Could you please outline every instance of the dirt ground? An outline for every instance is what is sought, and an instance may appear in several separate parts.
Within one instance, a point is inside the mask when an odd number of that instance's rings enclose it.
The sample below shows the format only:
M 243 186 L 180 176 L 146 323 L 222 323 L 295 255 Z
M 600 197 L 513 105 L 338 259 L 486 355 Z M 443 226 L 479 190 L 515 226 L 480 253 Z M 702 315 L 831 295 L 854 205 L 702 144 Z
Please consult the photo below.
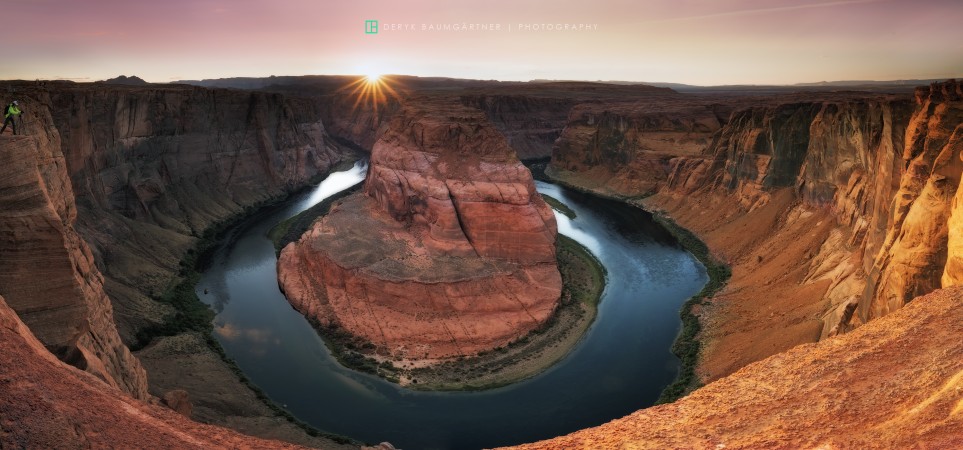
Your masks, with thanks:
M 151 395 L 162 396 L 167 390 L 182 389 L 188 392 L 193 408 L 192 420 L 227 427 L 249 435 L 289 442 L 306 446 L 325 449 L 350 449 L 358 446 L 339 444 L 330 439 L 310 436 L 301 428 L 279 415 L 258 398 L 254 391 L 239 381 L 238 377 L 219 355 L 209 348 L 204 339 L 199 333 L 187 333 L 175 336 L 159 338 L 153 343 L 135 354 L 146 368 L 151 380 Z

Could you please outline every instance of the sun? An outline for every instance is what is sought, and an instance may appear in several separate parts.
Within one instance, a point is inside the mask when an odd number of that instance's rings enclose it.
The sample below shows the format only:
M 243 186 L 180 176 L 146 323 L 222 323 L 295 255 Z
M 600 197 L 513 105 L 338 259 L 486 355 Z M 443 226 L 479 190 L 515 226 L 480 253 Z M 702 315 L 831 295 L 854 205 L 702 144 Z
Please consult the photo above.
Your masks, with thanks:
M 391 77 L 375 73 L 369 73 L 356 78 L 354 81 L 343 87 L 338 91 L 348 92 L 355 100 L 353 109 L 363 106 L 377 111 L 380 104 L 384 104 L 391 99 L 399 99 L 400 95 L 395 88 L 397 84 Z

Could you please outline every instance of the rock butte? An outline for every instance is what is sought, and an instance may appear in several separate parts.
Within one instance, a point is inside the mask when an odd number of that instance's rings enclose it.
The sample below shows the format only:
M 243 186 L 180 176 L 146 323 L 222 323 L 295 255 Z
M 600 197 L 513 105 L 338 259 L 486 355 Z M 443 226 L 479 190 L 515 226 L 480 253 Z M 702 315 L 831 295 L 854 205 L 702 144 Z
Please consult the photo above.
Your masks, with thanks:
M 435 359 L 469 355 L 502 346 L 539 327 L 552 315 L 561 293 L 561 280 L 555 261 L 556 224 L 553 213 L 536 191 L 530 172 L 520 163 L 502 135 L 489 124 L 482 113 L 449 100 L 414 100 L 402 107 L 373 148 L 364 191 L 337 204 L 298 241 L 283 249 L 278 262 L 279 282 L 294 307 L 323 326 L 337 326 L 376 345 L 393 356 L 409 359 Z

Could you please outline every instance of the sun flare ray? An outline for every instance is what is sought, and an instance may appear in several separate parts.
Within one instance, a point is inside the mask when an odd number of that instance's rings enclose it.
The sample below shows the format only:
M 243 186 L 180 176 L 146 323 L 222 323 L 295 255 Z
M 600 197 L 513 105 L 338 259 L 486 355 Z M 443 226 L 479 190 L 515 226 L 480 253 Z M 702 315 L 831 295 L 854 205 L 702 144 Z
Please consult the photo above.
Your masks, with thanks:
M 360 76 L 360 77 L 339 90 L 339 92 L 348 92 L 348 95 L 354 99 L 352 112 L 360 107 L 370 108 L 376 112 L 381 104 L 387 103 L 390 99 L 400 99 L 401 95 L 398 91 L 392 84 L 398 84 L 388 76 L 374 73 Z

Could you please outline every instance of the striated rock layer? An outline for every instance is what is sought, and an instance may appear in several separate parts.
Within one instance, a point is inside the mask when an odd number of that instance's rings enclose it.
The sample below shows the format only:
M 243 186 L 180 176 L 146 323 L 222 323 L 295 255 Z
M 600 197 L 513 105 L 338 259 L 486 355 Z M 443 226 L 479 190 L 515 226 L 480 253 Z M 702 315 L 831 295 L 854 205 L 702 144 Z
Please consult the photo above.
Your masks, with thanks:
M 580 185 L 623 196 L 636 196 L 653 192 L 663 184 L 669 173 L 670 160 L 681 155 L 699 155 L 711 141 L 713 134 L 720 130 L 735 107 L 745 100 L 725 97 L 703 97 L 687 95 L 660 95 L 646 100 L 624 101 L 615 100 L 578 104 L 570 110 L 566 124 L 554 146 L 552 154 L 552 167 L 561 178 L 568 173 L 577 174 L 577 178 L 570 181 Z
M 553 213 L 535 190 L 530 173 L 518 160 L 504 139 L 485 119 L 480 111 L 466 108 L 450 100 L 411 101 L 391 121 L 385 133 L 374 146 L 365 191 L 338 204 L 296 243 L 289 244 L 279 256 L 279 282 L 294 307 L 324 327 L 336 326 L 369 341 L 390 354 L 413 359 L 434 359 L 468 355 L 504 345 L 542 325 L 552 315 L 561 291 L 561 281 L 555 260 L 556 227 Z
M 729 286 L 709 305 L 697 309 L 703 320 L 702 377 L 711 380 L 746 364 L 803 343 L 848 331 L 900 308 L 913 297 L 961 282 L 961 269 L 958 194 L 963 163 L 963 106 L 960 83 L 950 81 L 916 89 L 913 96 L 849 92 L 797 93 L 760 97 L 698 96 L 681 100 L 669 96 L 656 102 L 575 106 L 555 147 L 550 173 L 562 180 L 605 193 L 631 197 L 656 192 L 641 203 L 664 212 L 705 239 L 714 253 L 734 267 Z M 676 130 L 659 157 L 651 140 L 659 137 L 653 118 L 662 116 L 665 124 L 703 123 L 704 141 L 683 138 L 696 136 L 694 125 L 661 127 Z M 692 121 L 700 112 L 715 111 L 720 125 L 714 132 L 710 121 Z
M 522 449 L 630 448 L 645 449 L 685 448 L 699 449 L 818 448 L 960 448 L 963 444 L 963 339 L 963 288 L 958 287 L 930 293 L 895 313 L 868 324 L 847 335 L 814 344 L 803 345 L 752 364 L 727 377 L 714 382 L 676 402 L 645 409 L 603 425 L 542 442 L 515 447 Z
M 826 96 L 760 105 L 735 112 L 702 156 L 674 158 L 666 189 L 645 201 L 649 207 L 663 209 L 683 225 L 700 233 L 717 254 L 733 266 L 733 276 L 727 288 L 702 311 L 704 348 L 700 370 L 704 379 L 715 379 L 753 361 L 843 330 L 837 325 L 843 316 L 852 313 L 865 284 L 864 265 L 858 245 L 871 255 L 879 247 L 889 222 L 890 206 L 899 177 L 898 154 L 903 147 L 905 127 L 913 108 L 906 97 L 857 94 L 841 96 Z
M 668 183 L 675 194 L 696 195 L 732 192 L 748 214 L 765 205 L 780 188 L 791 188 L 799 202 L 791 206 L 804 214 L 824 215 L 834 226 L 824 230 L 824 244 L 812 247 L 802 260 L 808 271 L 799 284 L 827 283 L 818 299 L 828 303 L 820 336 L 843 332 L 902 307 L 909 300 L 938 288 L 956 284 L 949 241 L 954 202 L 963 169 L 963 104 L 958 83 L 952 81 L 916 90 L 915 105 L 902 100 L 886 98 L 779 107 L 812 118 L 783 130 L 764 121 L 754 126 L 740 123 L 738 113 L 710 151 L 713 158 L 678 160 Z M 794 144 L 756 150 L 761 142 L 775 142 L 780 139 Z M 770 230 L 777 235 L 787 221 L 783 219 Z M 673 203 L 656 197 L 651 204 L 666 205 Z M 793 116 L 772 111 L 773 118 Z M 753 130 L 760 130 L 762 138 L 753 137 Z
M 303 448 L 281 442 L 258 439 L 225 429 L 192 421 L 167 408 L 135 400 L 86 373 L 65 364 L 52 356 L 0 296 L 0 384 L 0 446 L 6 448 L 168 448 L 191 449 L 234 448 Z
M 71 85 L 29 94 L 37 99 L 30 104 L 49 105 L 54 126 L 62 136 L 62 149 L 79 208 L 77 231 L 88 241 L 106 278 L 106 288 L 118 312 L 118 326 L 124 339 L 131 343 L 137 331 L 170 313 L 151 298 L 162 294 L 178 270 L 180 261 L 205 228 L 262 202 L 304 186 L 311 179 L 325 172 L 341 158 L 320 120 L 321 111 L 315 102 L 261 92 L 214 90 L 184 86 L 115 87 L 94 85 Z
M 0 291 L 42 341 L 63 360 L 80 367 L 139 398 L 187 388 L 196 419 L 295 441 L 323 445 L 275 414 L 244 384 L 198 334 L 154 339 L 147 367 L 151 374 L 149 387 L 140 363 L 130 355 L 124 344 L 138 344 L 138 331 L 165 322 L 174 312 L 170 305 L 155 300 L 177 279 L 179 263 L 206 227 L 303 186 L 341 160 L 343 153 L 326 134 L 317 102 L 277 94 L 208 89 L 177 85 L 128 87 L 60 82 L 5 82 L 2 87 L 15 94 L 25 108 L 26 138 L 0 136 L 2 215 L 0 225 Z
M 50 124 L 50 117 L 41 113 L 33 117 L 46 127 L 30 126 L 30 136 L 0 136 L 0 227 L 0 292 L 48 349 L 62 359 L 139 399 L 148 398 L 146 372 L 121 341 L 114 323 L 112 306 L 103 288 L 103 277 L 95 265 L 90 249 L 74 229 L 77 213 L 58 133 Z
M 598 139 L 572 139 L 585 125 L 576 120 L 557 143 L 552 169 L 562 180 L 629 197 L 658 191 L 643 201 L 647 207 L 664 211 L 682 225 L 699 233 L 718 256 L 733 266 L 733 276 L 727 288 L 710 304 L 698 310 L 704 325 L 701 369 L 704 380 L 720 377 L 748 363 L 797 345 L 845 332 L 902 307 L 909 300 L 933 290 L 959 283 L 959 242 L 956 224 L 963 145 L 963 105 L 958 82 L 951 81 L 917 89 L 915 96 L 860 93 L 812 93 L 753 98 L 751 106 L 735 108 L 699 153 L 682 147 L 650 176 L 637 181 L 620 173 L 600 186 L 596 172 L 605 169 L 608 158 L 623 158 L 625 168 L 649 164 L 643 143 L 594 146 Z M 572 154 L 594 155 L 597 147 L 599 158 L 584 157 L 581 164 L 572 164 Z M 731 106 L 744 105 L 744 98 Z

